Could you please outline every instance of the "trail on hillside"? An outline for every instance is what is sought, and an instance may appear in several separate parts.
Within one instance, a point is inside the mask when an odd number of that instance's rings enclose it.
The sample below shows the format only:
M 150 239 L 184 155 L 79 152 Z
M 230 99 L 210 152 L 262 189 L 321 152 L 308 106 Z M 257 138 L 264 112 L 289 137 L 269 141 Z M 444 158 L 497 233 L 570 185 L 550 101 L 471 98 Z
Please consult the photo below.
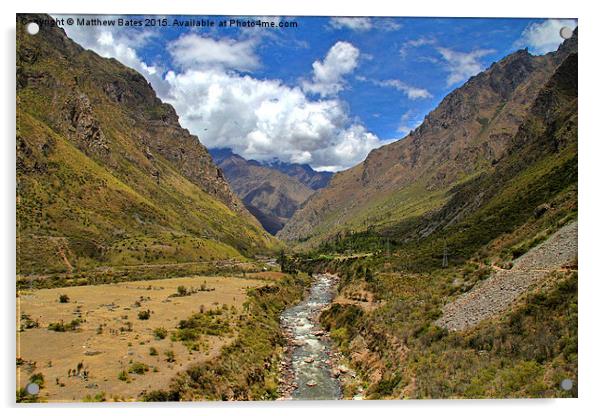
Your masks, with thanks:
M 568 263 L 577 258 L 578 228 L 577 220 L 562 227 L 545 241 L 527 252 L 516 260 L 511 270 L 497 270 L 487 279 L 480 283 L 468 292 L 462 295 L 452 302 L 444 306 L 442 317 L 436 321 L 436 325 L 452 330 L 463 330 L 471 327 L 483 320 L 498 314 L 510 306 L 517 298 L 535 285 L 541 282 L 551 271 L 560 269 Z

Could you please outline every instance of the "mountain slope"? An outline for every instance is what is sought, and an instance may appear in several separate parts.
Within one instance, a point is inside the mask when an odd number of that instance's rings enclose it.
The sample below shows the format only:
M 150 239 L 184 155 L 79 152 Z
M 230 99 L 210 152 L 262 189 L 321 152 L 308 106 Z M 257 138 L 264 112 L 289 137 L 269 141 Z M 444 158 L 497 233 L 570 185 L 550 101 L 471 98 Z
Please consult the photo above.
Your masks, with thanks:
M 452 188 L 446 195 L 447 200 L 442 207 L 417 217 L 406 219 L 380 230 L 348 234 L 322 244 L 319 255 L 296 255 L 311 270 L 327 269 L 338 272 L 341 277 L 338 302 L 321 315 L 321 322 L 364 383 L 367 398 L 447 398 L 578 397 L 578 301 L 577 216 L 578 58 L 576 53 L 570 53 L 539 91 L 501 157 L 492 168 Z M 575 381 L 573 388 L 563 389 L 560 384 L 565 379 Z M 370 251 L 370 255 L 348 255 L 354 251 Z M 334 251 L 345 252 L 340 256 L 331 255 Z
M 102 58 L 71 41 L 60 28 L 43 26 L 38 36 L 29 36 L 19 18 L 17 30 L 17 273 L 65 271 L 103 265 L 173 262 L 234 257 L 248 255 L 271 248 L 274 242 L 234 194 L 222 174 L 198 139 L 180 126 L 177 115 L 171 106 L 162 103 L 143 76 L 112 59 Z M 45 19 L 43 15 L 30 15 L 24 20 Z
M 480 251 L 483 256 L 490 251 L 497 252 L 500 262 L 511 261 L 527 249 L 577 215 L 577 133 L 578 119 L 577 96 L 577 53 L 571 53 L 541 89 L 513 138 L 509 141 L 507 149 L 493 169 L 452 189 L 446 203 L 441 209 L 427 214 L 417 220 L 401 222 L 387 231 L 388 235 L 403 235 L 406 241 L 417 240 L 415 247 L 421 247 L 423 258 L 436 258 L 440 245 L 432 243 L 444 237 L 449 250 L 459 259 L 466 259 Z
M 405 138 L 371 152 L 363 163 L 335 175 L 328 186 L 313 195 L 278 234 L 280 238 L 294 242 L 300 242 L 302 246 L 313 246 L 338 235 L 371 229 L 382 230 L 392 227 L 404 220 L 421 217 L 442 207 L 449 198 L 451 189 L 485 172 L 490 172 L 504 153 L 540 89 L 570 52 L 576 49 L 576 40 L 565 42 L 557 52 L 541 56 L 532 56 L 525 50 L 520 50 L 493 64 L 485 71 L 473 77 L 446 97 L 437 108 L 427 115 L 423 124 Z
M 326 171 L 320 172 L 313 170 L 309 165 L 305 164 L 289 163 L 278 161 L 276 161 L 265 163 L 263 165 L 279 171 L 289 176 L 297 179 L 297 180 L 313 190 L 317 190 L 326 187 L 334 174 Z
M 241 199 L 247 208 L 260 222 L 266 230 L 275 235 L 314 191 L 295 178 L 287 175 L 273 168 L 265 166 L 253 160 L 247 160 L 233 153 L 228 149 L 212 149 L 210 152 L 228 180 L 237 196 Z

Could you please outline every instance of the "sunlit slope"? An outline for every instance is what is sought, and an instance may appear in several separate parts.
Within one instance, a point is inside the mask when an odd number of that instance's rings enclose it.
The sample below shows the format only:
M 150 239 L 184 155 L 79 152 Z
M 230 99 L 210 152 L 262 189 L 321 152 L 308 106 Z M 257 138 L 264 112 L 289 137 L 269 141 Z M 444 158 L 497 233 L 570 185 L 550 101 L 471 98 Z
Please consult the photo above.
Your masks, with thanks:
M 196 261 L 252 255 L 273 248 L 275 243 L 232 192 L 222 174 L 198 139 L 178 124 L 178 117 L 172 107 L 162 103 L 142 76 L 113 59 L 102 58 L 72 42 L 61 29 L 44 27 L 37 36 L 26 35 L 23 25 L 18 24 L 17 37 L 17 273 L 33 273 L 68 270 L 103 265 Z
M 353 232 L 381 231 L 396 227 L 400 223 L 434 213 L 445 205 L 454 193 L 454 189 L 484 174 L 491 173 L 502 158 L 542 87 L 550 78 L 555 70 L 572 51 L 576 51 L 576 37 L 562 44 L 558 51 L 542 56 L 532 56 L 524 49 L 509 55 L 446 96 L 438 107 L 427 115 L 423 124 L 403 139 L 372 151 L 363 163 L 335 175 L 328 186 L 314 194 L 277 235 L 302 247 L 314 247 L 324 241 L 332 240 Z

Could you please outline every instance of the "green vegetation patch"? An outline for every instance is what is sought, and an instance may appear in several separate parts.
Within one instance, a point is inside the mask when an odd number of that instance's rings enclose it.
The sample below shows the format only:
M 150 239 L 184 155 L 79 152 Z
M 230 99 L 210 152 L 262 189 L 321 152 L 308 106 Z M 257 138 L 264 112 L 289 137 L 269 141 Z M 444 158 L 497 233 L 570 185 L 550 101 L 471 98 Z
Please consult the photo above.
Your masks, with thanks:
M 223 348 L 219 357 L 209 362 L 193 365 L 173 380 L 169 389 L 149 392 L 143 398 L 148 401 L 211 400 L 272 400 L 277 398 L 278 382 L 278 362 L 282 349 L 286 342 L 281 332 L 279 323 L 280 315 L 285 308 L 301 300 L 305 290 L 309 286 L 310 280 L 306 274 L 288 275 L 273 285 L 265 286 L 249 290 L 248 297 L 244 307 L 244 313 L 236 324 L 238 335 L 233 343 Z M 184 326 L 178 330 L 187 330 L 189 326 L 197 328 L 199 322 L 215 324 L 219 315 L 211 316 L 207 313 L 196 314 L 189 319 L 181 322 Z

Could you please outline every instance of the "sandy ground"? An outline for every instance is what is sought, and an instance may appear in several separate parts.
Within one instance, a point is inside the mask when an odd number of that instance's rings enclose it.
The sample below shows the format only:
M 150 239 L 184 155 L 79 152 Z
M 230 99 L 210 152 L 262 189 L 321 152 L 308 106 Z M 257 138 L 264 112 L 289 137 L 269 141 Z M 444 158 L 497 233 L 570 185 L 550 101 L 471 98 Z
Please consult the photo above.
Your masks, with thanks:
M 28 329 L 17 334 L 17 354 L 25 363 L 17 367 L 17 383 L 20 388 L 26 386 L 31 374 L 41 372 L 45 379 L 45 385 L 40 394 L 43 399 L 55 402 L 83 400 L 87 395 L 93 396 L 104 391 L 107 400 L 136 400 L 141 392 L 168 387 L 169 381 L 176 373 L 185 369 L 189 364 L 206 360 L 218 355 L 221 347 L 235 338 L 235 333 L 224 336 L 203 336 L 201 351 L 190 351 L 180 342 L 171 342 L 169 334 L 164 340 L 157 340 L 153 334 L 153 328 L 163 327 L 171 332 L 180 321 L 199 311 L 202 304 L 206 310 L 227 305 L 236 307 L 237 314 L 242 312 L 247 288 L 263 285 L 266 281 L 240 278 L 203 276 L 147 281 L 138 281 L 107 285 L 71 287 L 22 292 L 17 300 L 17 319 L 24 313 L 39 324 L 39 328 Z M 67 323 L 78 317 L 84 321 L 78 331 L 57 332 L 46 329 L 50 323 L 62 321 Z M 118 374 L 123 370 L 128 370 L 131 362 L 143 362 L 151 369 L 143 375 L 129 374 L 129 382 L 118 380 Z M 200 291 L 189 296 L 169 298 L 179 285 L 199 289 L 204 282 L 215 291 Z M 78 363 L 82 363 L 88 374 L 87 380 L 83 375 L 68 377 L 69 369 L 77 369 Z M 138 320 L 138 311 L 150 309 L 152 313 L 149 320 Z M 164 353 L 170 349 L 175 353 L 175 362 L 169 364 Z M 59 303 L 60 294 L 69 295 L 70 303 Z M 133 329 L 130 333 L 119 330 L 130 322 Z M 149 353 L 150 346 L 156 348 L 158 355 L 152 357 Z M 102 333 L 97 329 L 103 324 Z M 137 300 L 141 306 L 134 305 Z

